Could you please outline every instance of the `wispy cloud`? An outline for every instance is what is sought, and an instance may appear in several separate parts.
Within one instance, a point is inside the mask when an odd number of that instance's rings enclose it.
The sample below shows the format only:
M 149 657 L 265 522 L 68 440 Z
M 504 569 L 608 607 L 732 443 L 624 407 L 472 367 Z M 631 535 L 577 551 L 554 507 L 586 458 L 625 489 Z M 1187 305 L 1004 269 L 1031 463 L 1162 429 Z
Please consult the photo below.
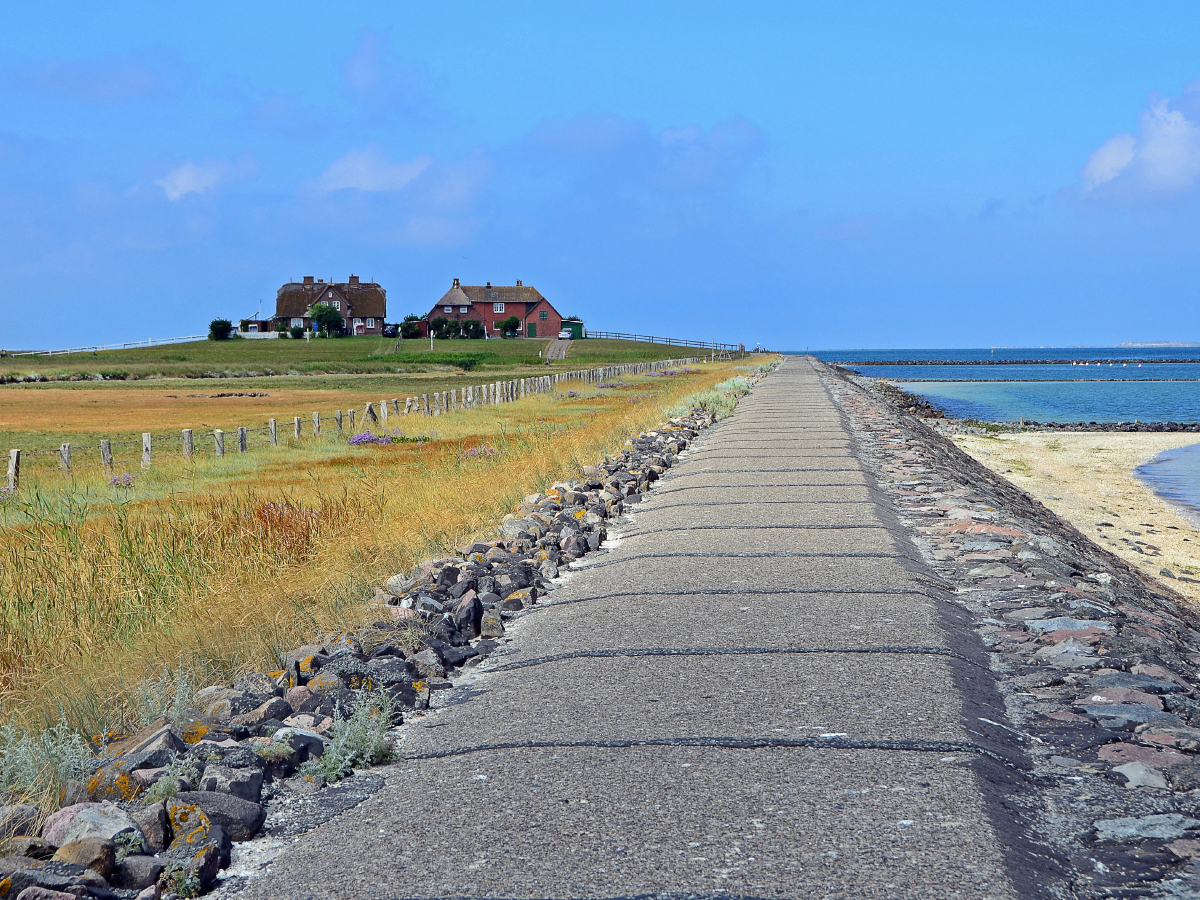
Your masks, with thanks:
M 155 69 L 135 59 L 102 59 L 89 61 L 71 60 L 49 60 L 19 68 L 13 74 L 13 81 L 22 88 L 40 94 L 104 103 L 122 102 L 151 96 L 162 88 L 162 79 Z
M 325 193 L 338 190 L 351 189 L 368 192 L 389 192 L 403 189 L 434 162 L 433 157 L 426 155 L 418 156 L 410 162 L 395 161 L 387 157 L 381 145 L 374 143 L 360 149 L 352 149 L 331 164 L 314 182 L 315 189 Z
M 1115 192 L 1134 197 L 1179 195 L 1195 188 L 1200 171 L 1200 82 L 1192 82 L 1175 98 L 1152 97 L 1147 107 L 1140 115 L 1137 135 L 1122 133 L 1114 135 L 1091 154 L 1081 173 L 1086 193 Z
M 154 183 L 162 188 L 167 198 L 172 201 L 177 201 L 189 194 L 201 195 L 256 176 L 261 170 L 261 163 L 251 154 L 244 154 L 234 161 L 207 158 L 198 163 L 187 161 L 169 171 Z

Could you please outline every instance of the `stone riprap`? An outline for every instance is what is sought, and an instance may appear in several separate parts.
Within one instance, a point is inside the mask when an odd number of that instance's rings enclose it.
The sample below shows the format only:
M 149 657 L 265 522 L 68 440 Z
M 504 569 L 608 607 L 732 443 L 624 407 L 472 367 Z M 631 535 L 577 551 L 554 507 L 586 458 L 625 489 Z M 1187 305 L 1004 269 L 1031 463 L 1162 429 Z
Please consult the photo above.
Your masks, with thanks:
M 179 889 L 208 891 L 230 863 L 234 845 L 265 834 L 267 840 L 300 834 L 357 805 L 381 786 L 381 778 L 346 772 L 347 780 L 331 785 L 303 765 L 325 754 L 336 718 L 350 715 L 359 703 L 375 702 L 370 692 L 386 691 L 398 710 L 421 710 L 505 642 L 505 622 L 549 599 L 565 567 L 602 547 L 606 523 L 643 498 L 702 429 L 714 424 L 712 416 L 699 409 L 630 439 L 620 454 L 541 495 L 530 496 L 500 525 L 501 538 L 464 547 L 457 556 L 428 561 L 411 573 L 398 574 L 374 592 L 382 620 L 357 633 L 325 635 L 284 655 L 279 671 L 246 674 L 232 684 L 213 685 L 198 691 L 186 712 L 155 721 L 136 734 L 109 741 L 95 761 L 88 783 L 67 785 L 69 804 L 42 821 L 37 808 L 17 804 L 1 808 L 0 896 L 51 889 L 98 897 L 153 897 Z M 404 712 L 396 711 L 392 724 L 401 725 Z M 172 790 L 160 791 L 165 778 Z
M 1024 776 L 1022 750 L 1008 733 L 982 740 L 963 704 L 980 677 L 979 662 L 957 648 L 975 636 L 948 617 L 926 569 L 854 451 L 854 439 L 811 366 L 793 359 L 742 401 L 737 414 L 687 451 L 609 540 L 607 552 L 578 563 L 549 601 L 522 612 L 508 626 L 508 641 L 422 716 L 403 725 L 403 760 L 381 771 L 387 784 L 351 814 L 335 818 L 286 848 L 236 895 L 248 898 L 764 896 L 801 897 L 1016 897 L 1022 891 L 1007 848 L 1020 843 L 996 786 Z M 993 687 L 988 717 L 1005 716 Z
M 935 432 L 944 423 L 903 413 L 890 402 L 896 395 L 839 375 L 830 368 L 824 376 L 833 397 L 845 410 L 865 462 L 935 578 L 928 591 L 978 637 L 974 659 L 987 668 L 1003 702 L 1002 715 L 977 714 L 972 729 L 979 736 L 1015 740 L 1030 767 L 1013 781 L 1006 804 L 1046 862 L 1044 893 L 1064 897 L 1200 897 L 1200 707 L 1196 690 L 1200 651 L 1200 617 L 1168 587 L 1137 572 Z

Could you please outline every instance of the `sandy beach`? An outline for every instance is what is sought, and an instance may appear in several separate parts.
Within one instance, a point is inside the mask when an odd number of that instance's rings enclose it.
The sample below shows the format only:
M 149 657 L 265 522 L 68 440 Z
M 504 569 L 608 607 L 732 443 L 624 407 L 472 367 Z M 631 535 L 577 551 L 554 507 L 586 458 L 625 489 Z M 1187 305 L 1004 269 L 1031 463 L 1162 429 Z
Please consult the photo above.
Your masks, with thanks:
M 1162 581 L 1192 601 L 1200 602 L 1200 529 L 1175 507 L 1159 497 L 1134 474 L 1134 469 L 1162 451 L 1198 442 L 1194 434 L 1068 432 L 1007 434 L 993 436 L 953 435 L 953 440 L 960 448 L 1038 499 L 1064 519 L 1139 570 Z M 1159 574 L 1165 567 L 1176 577 L 1172 579 Z

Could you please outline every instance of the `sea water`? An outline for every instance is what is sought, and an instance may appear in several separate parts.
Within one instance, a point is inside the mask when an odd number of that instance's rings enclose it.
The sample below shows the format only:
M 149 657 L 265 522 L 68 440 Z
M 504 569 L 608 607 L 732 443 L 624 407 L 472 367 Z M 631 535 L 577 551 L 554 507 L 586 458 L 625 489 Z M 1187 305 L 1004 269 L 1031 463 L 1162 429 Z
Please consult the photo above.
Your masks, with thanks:
M 1135 474 L 1144 481 L 1159 495 L 1181 509 L 1191 521 L 1200 527 L 1200 443 L 1161 452 L 1153 459 L 1135 469 Z
M 904 389 L 924 397 L 956 417 L 989 421 L 1094 422 L 1170 421 L 1200 423 L 1200 363 L 1182 361 L 1200 359 L 1200 347 L 1117 347 L 1113 348 L 1019 348 L 816 351 L 812 354 L 867 376 L 884 378 L 901 384 Z M 960 365 L 888 365 L 893 361 L 959 361 Z M 1021 360 L 1065 360 L 1060 364 L 1016 363 Z M 1149 362 L 1152 358 L 1180 362 Z M 863 365 L 874 361 L 883 365 Z

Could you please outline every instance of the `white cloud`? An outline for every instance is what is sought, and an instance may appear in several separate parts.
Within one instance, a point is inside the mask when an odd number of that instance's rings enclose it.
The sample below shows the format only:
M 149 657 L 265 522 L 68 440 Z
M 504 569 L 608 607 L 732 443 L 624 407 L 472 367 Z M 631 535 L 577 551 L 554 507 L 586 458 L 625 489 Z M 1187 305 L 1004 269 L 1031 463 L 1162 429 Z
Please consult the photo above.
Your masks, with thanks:
M 318 178 L 315 183 L 317 190 L 327 192 L 345 189 L 354 189 L 367 192 L 387 192 L 401 190 L 433 163 L 433 158 L 427 155 L 420 155 L 410 162 L 399 162 L 389 159 L 379 144 L 373 144 L 361 149 L 353 149 L 331 164 Z
M 1138 135 L 1123 133 L 1113 136 L 1091 154 L 1081 173 L 1087 193 L 1107 186 L 1106 190 L 1118 190 L 1129 196 L 1163 196 L 1180 194 L 1192 190 L 1200 176 L 1200 98 L 1200 82 L 1191 83 L 1178 97 L 1166 99 L 1154 97 L 1140 116 Z
M 162 188 L 169 200 L 176 201 L 191 193 L 200 195 L 235 182 L 257 175 L 261 167 L 257 159 L 247 153 L 232 162 L 218 159 L 206 159 L 199 163 L 188 161 L 168 172 L 163 178 L 156 180 L 155 184 Z
M 1087 189 L 1090 190 L 1115 178 L 1133 160 L 1136 143 L 1134 136 L 1129 134 L 1118 134 L 1111 138 L 1091 154 L 1083 170 L 1082 175 Z

